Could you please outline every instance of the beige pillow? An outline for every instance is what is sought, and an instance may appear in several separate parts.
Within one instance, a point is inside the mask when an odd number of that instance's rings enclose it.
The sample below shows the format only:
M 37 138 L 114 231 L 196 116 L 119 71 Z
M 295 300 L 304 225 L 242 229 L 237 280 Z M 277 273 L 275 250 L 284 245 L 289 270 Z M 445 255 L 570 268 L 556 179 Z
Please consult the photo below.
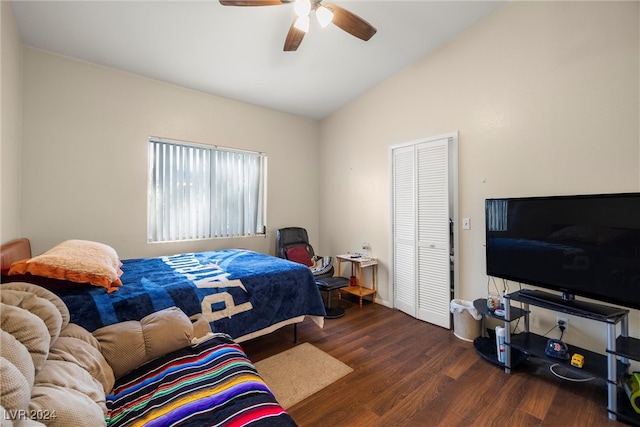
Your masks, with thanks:
M 100 343 L 103 355 L 113 370 L 116 379 L 144 364 L 168 353 L 188 346 L 193 335 L 193 326 L 189 318 L 178 307 L 171 307 L 151 314 L 138 321 L 127 321 L 107 326 L 94 331 L 93 334 Z
M 88 283 L 106 288 L 107 292 L 114 291 L 123 284 L 119 278 L 123 273 L 120 269 L 121 263 L 115 250 L 109 246 L 101 243 L 84 240 L 73 239 L 61 243 L 42 254 L 32 258 L 15 262 L 11 266 L 8 275 L 24 274 L 28 273 L 33 275 L 80 283 Z

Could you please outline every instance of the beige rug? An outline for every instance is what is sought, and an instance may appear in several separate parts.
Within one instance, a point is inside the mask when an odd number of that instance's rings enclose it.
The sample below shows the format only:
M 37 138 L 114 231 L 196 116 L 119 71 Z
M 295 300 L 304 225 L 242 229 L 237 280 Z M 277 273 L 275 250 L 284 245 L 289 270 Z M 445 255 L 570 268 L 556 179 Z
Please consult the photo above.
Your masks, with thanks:
M 309 343 L 303 343 L 289 350 L 280 353 L 255 363 L 256 368 L 281 405 L 286 409 L 292 406 L 322 389 L 342 377 L 353 371 L 353 369 Z

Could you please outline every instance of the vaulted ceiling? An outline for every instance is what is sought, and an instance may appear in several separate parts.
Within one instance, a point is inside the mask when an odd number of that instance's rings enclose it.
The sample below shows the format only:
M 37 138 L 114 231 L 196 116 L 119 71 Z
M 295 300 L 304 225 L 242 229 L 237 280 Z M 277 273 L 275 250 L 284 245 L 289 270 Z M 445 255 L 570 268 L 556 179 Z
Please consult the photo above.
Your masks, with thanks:
M 279 111 L 313 119 L 322 119 L 401 69 L 442 46 L 506 3 L 502 1 L 352 1 L 330 0 L 336 4 L 358 15 L 377 28 L 377 32 L 367 43 L 332 25 L 322 29 L 313 18 L 310 29 L 296 52 L 283 52 L 283 44 L 294 17 L 293 4 L 259 7 L 239 7 L 223 6 L 217 1 L 98 1 L 12 1 L 12 7 L 22 41 L 27 46 L 102 65 Z

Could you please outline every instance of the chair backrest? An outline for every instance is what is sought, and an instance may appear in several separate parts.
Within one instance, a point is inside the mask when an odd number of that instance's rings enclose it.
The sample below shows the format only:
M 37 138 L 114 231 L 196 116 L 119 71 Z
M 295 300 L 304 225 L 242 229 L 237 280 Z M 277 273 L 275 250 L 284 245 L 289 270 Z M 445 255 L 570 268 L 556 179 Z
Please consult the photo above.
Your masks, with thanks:
M 308 235 L 306 229 L 299 227 L 285 227 L 287 228 L 278 229 L 276 235 L 276 253 L 278 257 L 287 259 L 287 250 L 299 246 L 304 246 L 311 257 L 315 255 L 313 248 L 309 243 Z

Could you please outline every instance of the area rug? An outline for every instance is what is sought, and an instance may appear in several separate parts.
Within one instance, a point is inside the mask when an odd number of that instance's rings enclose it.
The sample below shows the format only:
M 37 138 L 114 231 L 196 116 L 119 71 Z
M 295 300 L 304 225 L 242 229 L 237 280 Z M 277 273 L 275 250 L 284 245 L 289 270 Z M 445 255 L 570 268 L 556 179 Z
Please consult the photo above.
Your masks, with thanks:
M 289 408 L 353 371 L 351 367 L 343 363 L 309 343 L 305 343 L 255 363 L 256 368 L 279 402 L 285 409 Z

